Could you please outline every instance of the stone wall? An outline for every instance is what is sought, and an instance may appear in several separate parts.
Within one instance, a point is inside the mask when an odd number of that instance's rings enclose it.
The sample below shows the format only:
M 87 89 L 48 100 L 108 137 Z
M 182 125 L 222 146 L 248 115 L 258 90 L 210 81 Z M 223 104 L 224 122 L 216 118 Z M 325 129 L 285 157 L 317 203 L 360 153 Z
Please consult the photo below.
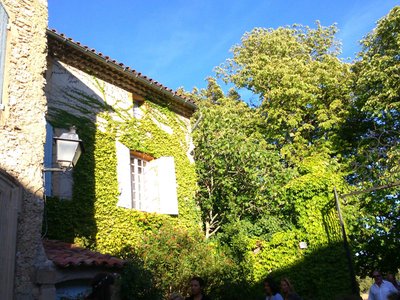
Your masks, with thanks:
M 22 185 L 23 192 L 22 204 L 18 217 L 16 265 L 15 269 L 14 292 L 15 299 L 39 299 L 42 292 L 36 283 L 36 270 L 47 263 L 41 244 L 41 230 L 43 210 L 43 190 L 42 169 L 44 152 L 46 100 L 44 92 L 45 79 L 43 75 L 46 67 L 46 32 L 48 15 L 47 10 L 47 0 L 0 0 L 9 15 L 9 27 L 7 39 L 6 63 L 4 72 L 3 99 L 4 109 L 0 111 L 0 171 L 7 173 Z

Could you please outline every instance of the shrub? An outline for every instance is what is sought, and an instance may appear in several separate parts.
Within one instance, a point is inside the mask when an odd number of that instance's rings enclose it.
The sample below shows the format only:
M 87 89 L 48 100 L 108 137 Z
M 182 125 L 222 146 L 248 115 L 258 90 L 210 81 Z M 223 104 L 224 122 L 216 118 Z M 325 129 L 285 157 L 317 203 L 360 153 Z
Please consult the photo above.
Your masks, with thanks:
M 132 257 L 129 262 L 127 266 L 125 266 L 124 271 L 121 276 L 121 283 L 120 294 L 122 300 L 128 300 L 132 299 L 139 300 L 157 300 L 162 299 L 162 294 L 160 290 L 155 287 L 153 276 L 150 271 L 146 270 L 143 265 L 143 261 L 137 258 Z

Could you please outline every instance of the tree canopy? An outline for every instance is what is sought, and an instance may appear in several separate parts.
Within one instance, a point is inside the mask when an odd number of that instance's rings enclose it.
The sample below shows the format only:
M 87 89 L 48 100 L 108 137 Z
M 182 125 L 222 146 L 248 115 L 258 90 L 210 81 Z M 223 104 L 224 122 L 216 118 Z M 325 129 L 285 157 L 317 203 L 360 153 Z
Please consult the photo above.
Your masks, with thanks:
M 208 228 L 207 235 L 220 226 L 234 220 L 247 220 L 252 223 L 265 214 L 276 213 L 276 204 L 279 192 L 279 186 L 284 184 L 286 174 L 275 146 L 266 142 L 259 130 L 261 120 L 244 102 L 239 101 L 235 93 L 226 98 L 214 79 L 210 78 L 208 88 L 204 93 L 206 99 L 199 103 L 199 118 L 201 118 L 199 127 L 194 130 L 193 135 L 196 142 L 195 158 L 199 177 L 199 187 L 198 198 L 207 224 L 214 228 Z
M 396 187 L 399 183 L 399 171 L 400 93 L 400 7 L 397 6 L 390 11 L 388 15 L 378 21 L 376 28 L 362 40 L 362 50 L 359 54 L 359 60 L 353 65 L 354 79 L 353 119 L 348 120 L 353 123 L 356 119 L 359 126 L 354 126 L 353 141 L 353 160 L 351 166 L 356 170 L 349 178 L 353 184 L 366 188 L 385 186 L 394 187 L 376 190 L 348 201 L 359 207 L 360 213 L 351 223 L 353 227 L 352 233 L 353 245 L 357 254 L 358 267 L 361 273 L 366 274 L 371 267 L 380 268 L 396 272 L 400 265 L 400 261 L 394 253 L 398 247 L 398 242 L 400 237 L 399 224 L 399 214 L 400 210 L 399 191 Z
M 339 43 L 335 38 L 336 26 L 324 27 L 317 23 L 316 29 L 298 25 L 273 29 L 257 28 L 250 32 L 245 34 L 240 45 L 236 45 L 233 49 L 233 58 L 219 68 L 219 72 L 225 80 L 233 83 L 239 88 L 248 88 L 261 98 L 260 114 L 264 117 L 264 130 L 267 141 L 276 145 L 287 155 L 315 146 L 321 149 L 327 146 L 331 152 L 336 145 L 335 140 L 337 130 L 346 118 L 350 97 L 350 66 L 340 61 L 337 56 L 339 52 Z
M 400 7 L 395 7 L 362 42 L 362 50 L 354 63 L 347 63 L 340 59 L 340 44 L 335 36 L 338 28 L 334 25 L 326 27 L 317 22 L 315 28 L 299 25 L 288 26 L 275 29 L 256 28 L 244 35 L 240 43 L 232 48 L 233 57 L 217 68 L 217 76 L 235 87 L 225 94 L 214 78 L 209 78 L 207 89 L 195 92 L 200 108 L 195 117 L 197 127 L 194 134 L 199 190 L 197 198 L 201 208 L 208 238 L 214 233 L 216 238 L 236 249 L 236 254 L 247 263 L 251 260 L 259 268 L 252 273 L 253 279 L 285 266 L 284 262 L 277 262 L 265 252 L 278 239 L 291 239 L 292 246 L 299 240 L 306 240 L 311 246 L 310 252 L 322 251 L 341 241 L 340 229 L 332 191 L 335 186 L 343 194 L 385 184 L 398 183 L 400 72 Z M 365 276 L 369 270 L 377 267 L 388 268 L 392 249 L 397 249 L 399 204 L 397 188 L 365 192 L 361 196 L 340 198 L 359 275 Z M 240 99 L 239 89 L 247 89 L 260 98 L 259 107 L 251 107 Z M 270 259 L 262 266 L 257 263 L 265 254 Z M 282 260 L 290 259 L 282 254 Z M 396 260 L 396 269 L 400 266 Z

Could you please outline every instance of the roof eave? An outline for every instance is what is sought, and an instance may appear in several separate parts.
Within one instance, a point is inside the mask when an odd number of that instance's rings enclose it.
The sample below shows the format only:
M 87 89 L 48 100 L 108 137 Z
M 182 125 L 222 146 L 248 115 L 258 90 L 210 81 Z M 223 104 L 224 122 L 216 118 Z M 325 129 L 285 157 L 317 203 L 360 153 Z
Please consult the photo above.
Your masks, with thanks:
M 105 57 L 101 56 L 94 52 L 89 49 L 79 45 L 71 40 L 63 36 L 61 36 L 55 32 L 47 28 L 47 35 L 57 40 L 65 43 L 69 46 L 89 56 L 97 61 L 101 63 L 106 64 L 118 71 L 126 74 L 133 79 L 139 82 L 145 86 L 153 90 L 157 90 L 164 94 L 165 96 L 170 97 L 175 101 L 193 111 L 197 110 L 197 106 L 193 103 L 184 98 L 181 97 L 172 91 L 167 89 L 161 85 L 156 84 L 154 81 L 144 78 L 137 72 L 129 69 L 128 67 L 122 66 L 110 60 Z

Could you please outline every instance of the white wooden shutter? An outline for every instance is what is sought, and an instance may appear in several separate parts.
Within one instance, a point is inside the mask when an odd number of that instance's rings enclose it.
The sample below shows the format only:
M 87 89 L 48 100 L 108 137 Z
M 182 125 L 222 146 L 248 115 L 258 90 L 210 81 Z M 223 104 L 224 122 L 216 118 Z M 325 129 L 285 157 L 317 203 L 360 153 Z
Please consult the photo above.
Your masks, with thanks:
M 160 157 L 159 175 L 160 181 L 159 185 L 160 193 L 160 213 L 172 215 L 178 215 L 178 209 L 177 186 L 176 181 L 175 168 L 174 157 Z
M 132 201 L 131 197 L 132 193 L 131 188 L 131 178 L 130 155 L 130 150 L 124 145 L 118 141 L 116 141 L 117 170 L 117 174 L 119 193 L 118 201 L 117 205 L 123 207 L 128 208 L 132 208 Z
M 146 200 L 145 200 L 147 207 L 146 211 L 153 212 L 157 212 L 162 214 L 177 215 L 178 213 L 178 203 L 176 187 L 176 182 L 174 158 L 172 157 L 161 157 L 161 158 L 151 161 L 146 168 Z

